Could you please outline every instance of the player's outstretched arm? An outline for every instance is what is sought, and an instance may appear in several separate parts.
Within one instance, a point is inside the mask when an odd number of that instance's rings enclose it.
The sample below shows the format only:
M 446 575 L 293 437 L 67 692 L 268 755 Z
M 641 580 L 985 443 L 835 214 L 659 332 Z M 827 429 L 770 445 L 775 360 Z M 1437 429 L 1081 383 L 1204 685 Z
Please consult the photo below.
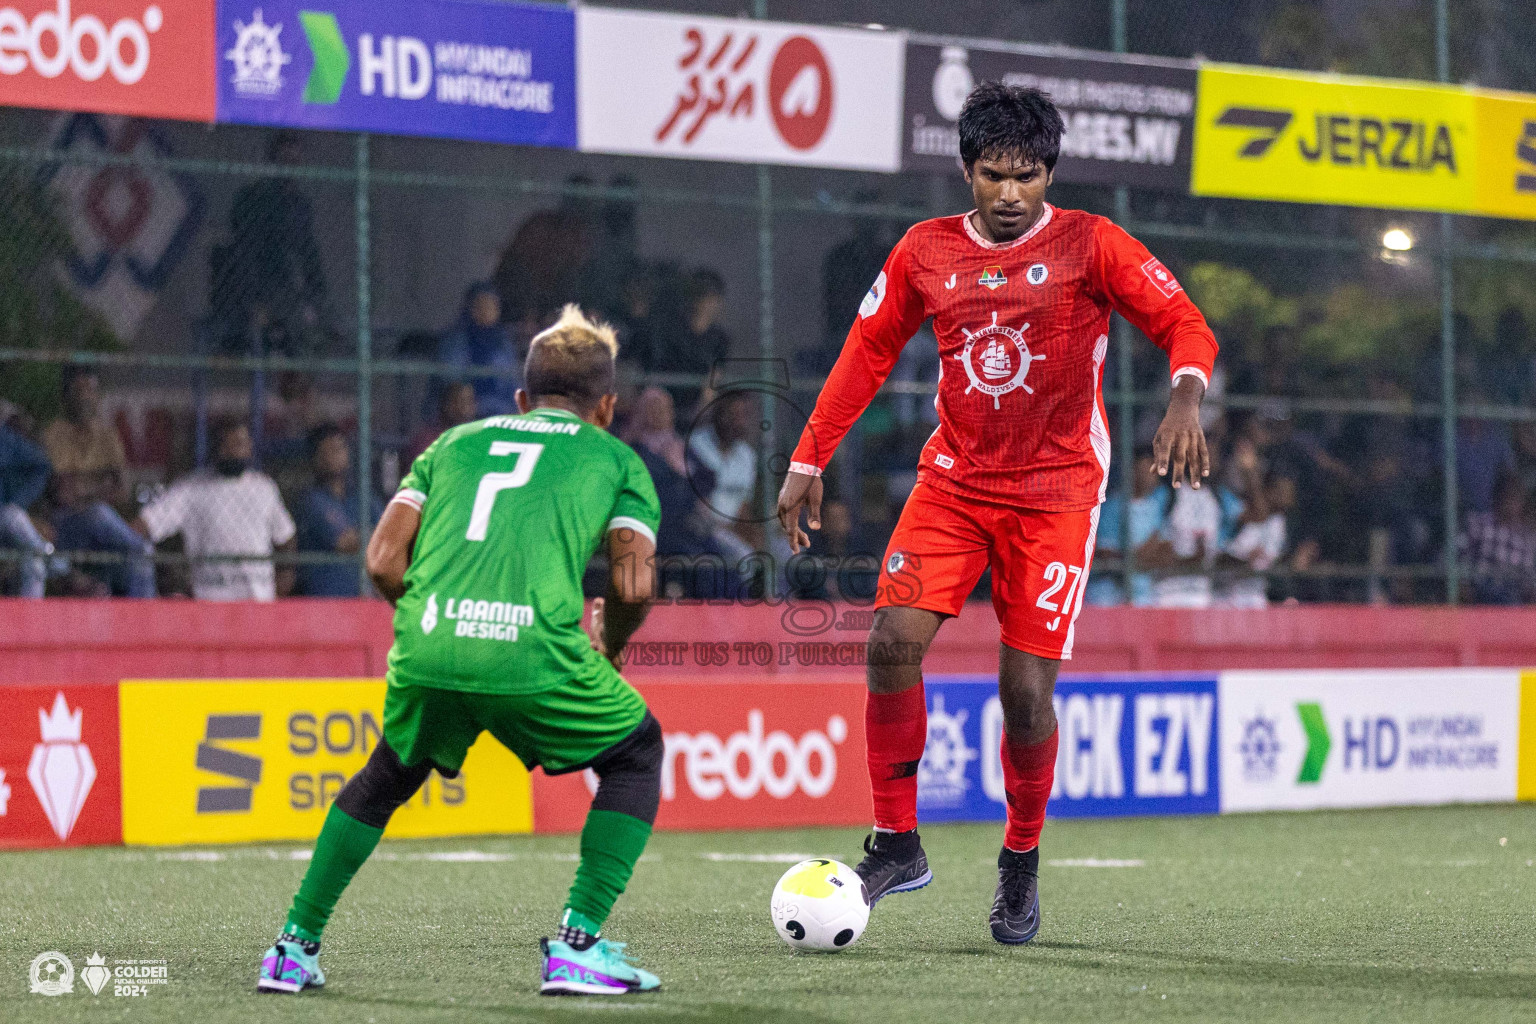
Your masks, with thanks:
M 415 541 L 421 522 L 421 512 L 406 501 L 391 501 L 369 541 L 366 557 L 366 567 L 370 578 L 377 589 L 393 606 L 405 592 L 404 577 L 410 565 Z
M 645 619 L 654 590 L 655 543 L 651 538 L 632 528 L 622 527 L 608 531 L 608 544 L 612 569 L 607 597 L 594 600 L 592 616 L 593 646 L 618 668 L 623 648 Z
M 1186 475 L 1193 487 L 1199 489 L 1202 479 L 1210 475 L 1210 463 L 1206 440 L 1199 419 L 1200 403 L 1206 386 L 1194 375 L 1184 375 L 1175 382 L 1166 414 L 1154 437 L 1153 450 L 1155 469 L 1159 475 L 1169 477 L 1175 490 Z
M 790 540 L 792 552 L 797 553 L 810 543 L 808 535 L 800 526 L 800 508 L 808 508 L 808 527 L 814 530 L 820 528 L 820 513 L 824 487 L 820 476 L 790 470 L 787 474 L 778 499 L 777 513 L 781 527 Z

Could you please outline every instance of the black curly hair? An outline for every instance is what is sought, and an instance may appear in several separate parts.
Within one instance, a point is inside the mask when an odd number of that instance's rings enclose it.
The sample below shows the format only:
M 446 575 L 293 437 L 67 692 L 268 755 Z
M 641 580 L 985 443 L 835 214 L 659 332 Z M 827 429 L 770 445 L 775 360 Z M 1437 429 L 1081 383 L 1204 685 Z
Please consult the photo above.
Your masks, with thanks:
M 984 83 L 975 88 L 964 103 L 958 122 L 960 157 L 967 170 L 979 159 L 999 156 L 1020 158 L 1027 162 L 1038 162 L 1048 170 L 1053 169 L 1059 156 L 1064 123 L 1060 113 L 1049 97 L 1038 89 L 1013 87 L 995 81 Z

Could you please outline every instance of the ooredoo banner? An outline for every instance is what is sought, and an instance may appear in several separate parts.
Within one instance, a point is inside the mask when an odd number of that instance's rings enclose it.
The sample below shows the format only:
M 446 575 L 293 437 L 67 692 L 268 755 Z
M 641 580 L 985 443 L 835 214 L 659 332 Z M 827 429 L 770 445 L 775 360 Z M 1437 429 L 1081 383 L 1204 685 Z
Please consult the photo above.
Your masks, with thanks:
M 1058 760 L 1047 814 L 1056 817 L 1100 817 L 1138 815 L 1217 813 L 1221 801 L 1217 760 L 1216 678 L 1212 677 L 1165 677 L 1138 679 L 1080 677 L 1060 679 L 1053 699 L 1059 730 Z M 918 812 L 923 821 L 1003 820 L 1007 811 L 1000 756 L 1004 724 L 996 677 L 927 677 L 925 684 L 929 707 L 927 743 L 918 771 Z
M 864 741 L 864 685 L 856 683 L 743 682 L 637 682 L 637 686 L 662 726 L 666 746 L 657 829 L 687 830 L 866 824 L 872 820 Z M 550 777 L 537 770 L 533 775 L 534 818 L 537 832 L 567 832 L 580 830 L 598 780 L 589 772 Z
M 117 114 L 208 122 L 214 120 L 215 108 L 213 64 L 214 0 L 0 0 L 0 105 Z
M 0 732 L 0 847 L 53 847 L 63 845 L 115 844 L 122 841 L 120 790 L 117 686 L 106 685 L 24 686 L 0 686 L 0 720 L 7 724 Z
M 1442 669 L 1374 671 L 1226 672 L 1220 677 L 1222 811 L 1235 811 L 1510 801 L 1516 799 L 1520 733 L 1521 682 L 1519 670 Z
M 1056 174 L 1061 181 L 1183 190 L 1189 187 L 1197 79 L 1196 63 L 1135 56 L 1066 56 L 1023 50 L 912 43 L 907 47 L 903 167 L 908 170 L 955 171 L 959 156 L 958 119 L 963 103 L 976 85 L 987 80 L 1045 91 L 1060 109 L 1065 126 Z
M 580 147 L 585 151 L 887 171 L 899 168 L 899 127 L 904 39 L 901 33 L 828 28 L 758 21 L 582 7 L 577 11 Z
M 570 148 L 576 144 L 574 18 L 568 9 L 547 5 L 446 0 L 377 4 L 362 0 L 326 0 L 318 5 L 291 0 L 218 0 L 218 116 L 220 121 L 438 137 Z
M 347 780 L 362 767 L 382 736 L 383 680 L 222 680 L 218 681 L 125 681 L 120 685 L 122 753 L 122 836 L 128 844 L 168 844 L 310 839 L 318 835 L 326 813 Z M 419 792 L 391 820 L 387 834 L 402 837 L 528 832 L 532 826 L 528 775 L 516 756 L 483 734 L 453 780 L 433 772 Z

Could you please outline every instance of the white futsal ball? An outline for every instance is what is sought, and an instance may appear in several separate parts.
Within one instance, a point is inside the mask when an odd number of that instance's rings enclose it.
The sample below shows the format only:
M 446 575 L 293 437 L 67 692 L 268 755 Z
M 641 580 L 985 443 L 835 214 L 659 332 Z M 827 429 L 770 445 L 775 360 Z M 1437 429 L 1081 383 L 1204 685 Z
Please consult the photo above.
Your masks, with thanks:
M 810 951 L 837 952 L 855 943 L 865 929 L 869 915 L 861 879 L 851 868 L 833 859 L 811 859 L 792 866 L 779 880 L 772 893 L 771 914 L 774 926 L 780 937 L 792 947 Z

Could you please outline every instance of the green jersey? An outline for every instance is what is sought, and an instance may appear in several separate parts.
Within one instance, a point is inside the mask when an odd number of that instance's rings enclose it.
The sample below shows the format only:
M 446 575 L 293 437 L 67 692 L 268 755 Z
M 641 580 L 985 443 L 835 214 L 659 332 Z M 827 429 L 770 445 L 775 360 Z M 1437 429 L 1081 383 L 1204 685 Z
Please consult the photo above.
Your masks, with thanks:
M 395 639 L 388 661 L 391 683 L 490 694 L 536 693 L 613 668 L 592 647 L 582 625 L 584 605 L 581 582 L 587 563 L 611 529 L 630 528 L 653 539 L 661 517 L 657 495 L 644 463 L 628 445 L 565 410 L 542 408 L 525 415 L 493 417 L 447 430 L 415 461 L 394 499 L 421 509 L 422 521 L 394 621 Z

